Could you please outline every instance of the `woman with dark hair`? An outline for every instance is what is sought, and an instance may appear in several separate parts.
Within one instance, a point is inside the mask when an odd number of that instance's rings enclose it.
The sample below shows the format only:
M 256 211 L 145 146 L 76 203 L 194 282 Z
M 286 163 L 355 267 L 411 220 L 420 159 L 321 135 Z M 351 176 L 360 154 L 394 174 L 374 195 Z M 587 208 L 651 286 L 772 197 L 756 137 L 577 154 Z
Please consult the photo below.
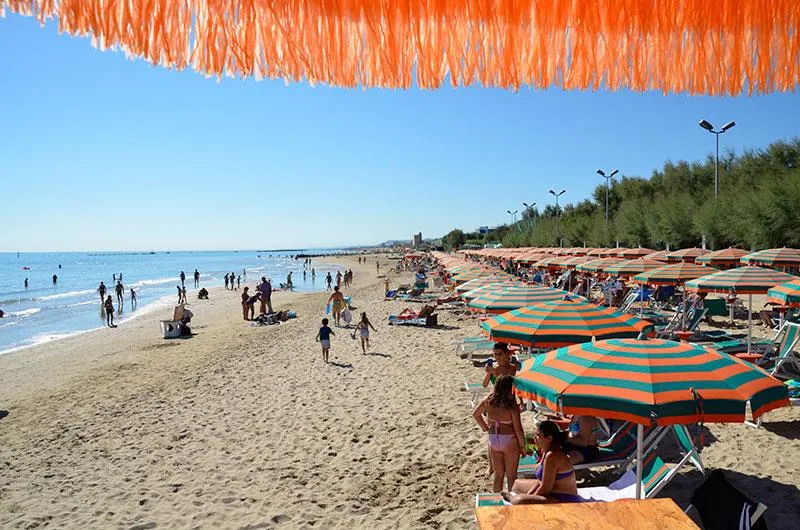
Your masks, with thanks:
M 494 343 L 493 352 L 494 359 L 487 360 L 486 371 L 482 384 L 484 388 L 488 387 L 490 382 L 494 383 L 498 377 L 502 375 L 515 376 L 517 371 L 517 366 L 512 362 L 511 353 L 505 343 Z
M 508 375 L 500 375 L 496 381 L 493 392 L 479 403 L 473 411 L 473 417 L 483 431 L 489 433 L 488 442 L 491 467 L 494 471 L 493 492 L 500 492 L 503 488 L 503 479 L 507 480 L 508 487 L 512 487 L 516 480 L 519 457 L 525 455 L 525 439 L 520 417 L 520 410 L 512 391 L 514 378 Z
M 582 498 L 578 496 L 574 469 L 564 449 L 566 441 L 566 434 L 560 430 L 557 424 L 551 421 L 543 421 L 538 425 L 535 435 L 535 441 L 541 456 L 539 466 L 536 471 L 536 479 L 519 479 L 512 485 L 511 492 L 505 491 L 501 493 L 504 498 L 513 504 L 526 504 L 550 502 L 582 502 Z

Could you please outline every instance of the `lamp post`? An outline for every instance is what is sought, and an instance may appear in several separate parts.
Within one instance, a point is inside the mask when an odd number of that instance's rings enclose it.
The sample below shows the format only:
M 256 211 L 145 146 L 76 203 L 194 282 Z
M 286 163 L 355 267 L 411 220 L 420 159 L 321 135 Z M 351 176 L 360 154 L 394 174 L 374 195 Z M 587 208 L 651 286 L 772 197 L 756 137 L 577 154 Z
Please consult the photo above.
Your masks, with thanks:
M 523 205 L 526 209 L 531 211 L 532 227 L 535 227 L 535 210 L 532 209 L 536 206 L 536 202 L 532 202 L 534 203 L 530 204 L 523 202 Z
M 605 219 L 606 225 L 608 222 L 608 211 L 609 189 L 609 183 L 618 172 L 617 168 L 608 175 L 606 175 L 605 172 L 599 169 L 595 172 L 606 180 L 606 186 L 605 209 Z
M 736 125 L 735 121 L 731 121 L 722 126 L 722 127 L 719 131 L 715 131 L 712 124 L 705 120 L 701 120 L 699 123 L 700 127 L 715 135 L 716 139 L 715 173 L 714 195 L 715 199 L 718 197 L 719 187 L 718 171 L 719 155 L 719 135 L 734 127 Z
M 555 197 L 556 205 L 556 230 L 557 240 L 559 240 L 560 234 L 560 218 L 559 201 L 559 197 L 567 191 L 564 189 L 557 193 L 554 190 L 550 189 L 549 192 L 551 194 Z
M 509 210 L 506 212 L 512 216 L 512 224 L 516 224 L 516 215 L 518 212 L 518 210 L 514 210 L 513 212 Z

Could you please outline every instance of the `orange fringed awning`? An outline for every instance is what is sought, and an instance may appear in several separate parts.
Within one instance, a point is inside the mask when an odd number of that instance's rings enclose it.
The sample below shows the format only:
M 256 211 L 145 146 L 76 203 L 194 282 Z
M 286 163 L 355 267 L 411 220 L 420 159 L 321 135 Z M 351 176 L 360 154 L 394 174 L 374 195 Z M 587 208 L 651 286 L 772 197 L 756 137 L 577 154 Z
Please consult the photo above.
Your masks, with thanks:
M 536 88 L 597 89 L 601 87 L 717 95 L 794 90 L 800 83 L 800 0 L 0 0 L 0 8 L 36 17 L 43 23 L 55 16 L 60 30 L 74 35 L 90 35 L 98 48 L 119 47 L 128 54 L 164 66 L 180 69 L 190 67 L 209 76 L 254 76 L 343 86 L 408 88 L 415 82 L 422 88 L 437 88 L 447 81 L 455 86 L 476 84 L 517 89 L 525 84 Z

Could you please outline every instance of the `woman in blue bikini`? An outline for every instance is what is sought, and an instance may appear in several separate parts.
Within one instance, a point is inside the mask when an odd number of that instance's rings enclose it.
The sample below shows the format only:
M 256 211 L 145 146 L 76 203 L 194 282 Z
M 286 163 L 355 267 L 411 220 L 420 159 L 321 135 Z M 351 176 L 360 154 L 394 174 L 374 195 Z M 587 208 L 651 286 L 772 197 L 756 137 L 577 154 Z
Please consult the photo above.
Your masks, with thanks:
M 536 471 L 536 479 L 522 479 L 516 480 L 512 487 L 510 492 L 504 491 L 500 494 L 512 504 L 525 504 L 555 502 L 581 502 L 582 498 L 578 496 L 574 469 L 564 449 L 566 441 L 566 436 L 553 421 L 544 421 L 539 424 L 535 436 L 536 444 L 543 456 L 541 463 Z
M 520 418 L 520 410 L 512 391 L 514 378 L 508 375 L 500 375 L 497 379 L 492 393 L 478 404 L 473 412 L 473 417 L 483 431 L 488 433 L 489 453 L 494 473 L 493 492 L 500 492 L 503 488 L 503 481 L 505 477 L 509 488 L 516 482 L 519 457 L 526 454 L 524 434 Z

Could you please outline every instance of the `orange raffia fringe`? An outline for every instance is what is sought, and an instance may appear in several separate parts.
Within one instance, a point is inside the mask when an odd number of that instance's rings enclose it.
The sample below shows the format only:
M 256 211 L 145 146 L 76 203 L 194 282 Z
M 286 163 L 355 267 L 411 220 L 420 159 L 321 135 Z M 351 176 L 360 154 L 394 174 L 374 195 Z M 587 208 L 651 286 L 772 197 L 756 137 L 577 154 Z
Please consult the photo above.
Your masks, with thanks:
M 0 9 L 36 17 L 42 24 L 56 16 L 60 31 L 75 35 L 91 35 L 93 44 L 101 49 L 115 48 L 158 65 L 179 69 L 190 67 L 208 76 L 256 76 L 343 86 L 408 88 L 415 82 L 422 88 L 436 88 L 448 81 L 454 86 L 476 84 L 517 89 L 525 84 L 535 88 L 655 90 L 720 95 L 794 90 L 800 83 L 800 0 L 0 0 Z

